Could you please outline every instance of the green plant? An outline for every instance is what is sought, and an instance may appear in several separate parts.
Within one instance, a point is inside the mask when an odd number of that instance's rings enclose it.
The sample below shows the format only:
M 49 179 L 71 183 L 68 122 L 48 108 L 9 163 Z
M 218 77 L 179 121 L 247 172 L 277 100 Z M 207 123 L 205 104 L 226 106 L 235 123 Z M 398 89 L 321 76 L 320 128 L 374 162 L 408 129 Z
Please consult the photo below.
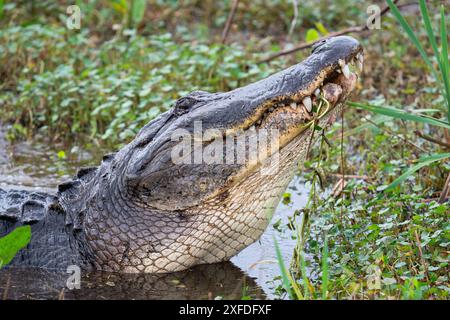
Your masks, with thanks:
M 294 275 L 286 267 L 277 241 L 274 238 L 274 245 L 278 264 L 280 269 L 283 288 L 287 292 L 290 299 L 298 299 L 302 300 L 311 298 L 317 298 L 315 291 L 307 275 L 303 252 L 298 253 L 298 257 L 300 262 L 300 271 L 302 278 L 302 284 L 298 283 Z M 328 298 L 329 270 L 328 257 L 329 259 L 328 244 L 328 240 L 326 235 L 321 255 L 321 269 L 322 275 L 321 290 L 322 294 L 321 298 L 325 300 Z M 303 287 L 303 293 L 301 292 Z
M 0 0 L 0 20 L 3 16 L 4 8 L 4 0 Z
M 395 4 L 390 0 L 386 0 L 393 14 L 404 30 L 412 43 L 414 44 L 423 59 L 430 69 L 439 85 L 442 96 L 445 97 L 445 101 L 447 109 L 447 118 L 450 123 L 450 73 L 448 53 L 447 32 L 446 27 L 444 6 L 441 4 L 440 13 L 440 27 L 441 49 L 439 52 L 436 38 L 433 31 L 430 20 L 430 16 L 426 4 L 426 0 L 419 0 L 421 14 L 426 32 L 430 43 L 433 50 L 434 56 L 437 62 L 440 73 L 436 70 L 430 58 L 416 35 Z
M 274 238 L 274 243 L 276 254 L 277 259 L 281 274 L 282 282 L 284 288 L 288 294 L 288 295 L 292 300 L 294 297 L 294 295 L 292 291 L 291 287 L 294 283 L 294 281 L 292 277 L 288 272 L 286 267 L 277 241 Z
M 31 239 L 31 228 L 28 224 L 24 226 L 18 227 L 14 230 L 5 236 L 0 239 L 0 269 L 10 263 L 16 254 L 22 249 L 27 246 Z
M 425 30 L 434 53 L 434 57 L 437 61 L 438 69 L 436 69 L 417 36 L 403 16 L 398 8 L 391 0 L 386 0 L 389 6 L 397 21 L 398 21 L 410 40 L 416 47 L 424 61 L 431 71 L 435 78 L 442 96 L 444 97 L 445 105 L 445 110 L 447 121 L 445 121 L 422 115 L 414 115 L 398 109 L 390 107 L 389 108 L 358 103 L 349 103 L 350 106 L 371 111 L 380 114 L 392 117 L 392 118 L 418 122 L 441 127 L 447 130 L 450 129 L 450 71 L 448 53 L 447 32 L 446 27 L 444 6 L 442 5 L 440 9 L 440 31 L 441 45 L 439 51 L 436 38 L 434 34 L 425 0 L 419 1 L 422 18 Z M 418 163 L 409 169 L 389 185 L 382 190 L 386 191 L 391 190 L 417 171 L 421 168 L 434 162 L 450 158 L 450 153 L 440 153 L 418 159 Z
M 147 5 L 147 0 L 110 0 L 110 4 L 114 11 L 115 11 L 121 15 L 126 24 L 130 28 L 134 27 L 141 22 L 144 16 Z
M 305 299 L 446 299 L 448 295 L 448 255 L 449 237 L 448 204 L 440 204 L 430 199 L 434 192 L 432 186 L 440 172 L 436 162 L 450 155 L 444 153 L 419 160 L 425 174 L 414 179 L 401 177 L 403 183 L 400 188 L 394 188 L 381 199 L 376 196 L 381 188 L 390 177 L 397 176 L 408 162 L 405 158 L 397 161 L 399 149 L 403 149 L 404 142 L 397 137 L 393 137 L 373 125 L 367 130 L 354 130 L 354 136 L 349 136 L 348 147 L 354 152 L 346 161 L 346 175 L 350 172 L 355 175 L 355 179 L 346 178 L 345 186 L 339 195 L 326 187 L 327 181 L 334 180 L 333 185 L 340 186 L 340 182 L 333 179 L 329 173 L 338 171 L 337 180 L 341 177 L 338 163 L 341 159 L 341 149 L 328 147 L 321 140 L 321 147 L 311 149 L 312 159 L 303 163 L 303 175 L 307 181 L 307 188 L 311 191 L 305 208 L 296 210 L 289 223 L 295 225 L 297 244 L 290 267 L 280 279 L 282 283 L 282 292 L 287 293 L 285 288 L 289 286 L 294 298 Z M 381 115 L 374 118 L 374 125 L 382 121 L 384 126 L 396 130 L 404 127 L 392 118 Z M 418 151 L 407 146 L 401 154 L 406 158 Z M 374 275 L 379 285 L 370 285 Z M 336 135 L 335 131 L 326 136 L 330 140 Z M 296 295 L 295 285 L 303 295 Z M 355 121 L 359 124 L 361 120 L 357 114 Z M 283 230 L 283 226 L 278 223 L 277 230 Z M 318 188 L 322 183 L 326 189 Z M 282 260 L 278 258 L 278 264 L 282 265 Z M 323 173 L 318 176 L 319 168 Z
M 329 252 L 328 251 L 328 240 L 327 236 L 325 236 L 324 243 L 322 251 L 322 299 L 327 299 L 328 293 L 329 274 L 328 261 Z
M 129 19 L 129 23 L 130 25 L 134 25 L 138 24 L 142 21 L 144 17 L 147 4 L 147 0 L 131 0 L 131 6 L 130 13 L 131 17 Z

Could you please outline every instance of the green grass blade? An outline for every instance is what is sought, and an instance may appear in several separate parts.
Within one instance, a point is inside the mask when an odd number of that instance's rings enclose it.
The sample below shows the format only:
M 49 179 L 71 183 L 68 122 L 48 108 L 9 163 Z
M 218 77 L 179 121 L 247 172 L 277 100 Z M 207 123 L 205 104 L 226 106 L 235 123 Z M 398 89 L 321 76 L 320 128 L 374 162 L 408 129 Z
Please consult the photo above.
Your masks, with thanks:
M 404 111 L 403 110 L 390 107 L 384 107 L 369 105 L 358 103 L 352 102 L 348 102 L 347 105 L 365 110 L 399 119 L 429 124 L 431 125 L 445 128 L 450 129 L 450 124 L 444 121 L 427 116 L 421 115 L 412 114 Z
M 309 295 L 314 296 L 314 292 L 311 292 L 311 284 L 307 276 L 306 265 L 303 255 L 303 252 L 300 252 L 300 258 L 299 256 L 300 262 L 300 266 L 301 272 L 304 288 L 304 292 L 303 294 L 305 299 L 309 299 L 310 297 L 311 296 Z
M 435 55 L 439 63 L 440 63 L 440 58 L 439 51 L 435 35 L 434 34 L 431 24 L 429 13 L 426 4 L 425 0 L 420 0 L 419 2 L 420 6 L 420 10 L 422 15 L 423 20 L 425 29 Z
M 378 115 L 372 119 L 371 120 L 370 118 L 371 122 L 367 122 L 349 130 L 345 130 L 344 134 L 344 138 L 352 136 L 370 128 L 377 127 L 374 125 L 379 125 L 389 120 L 391 118 L 390 117 L 382 115 Z M 331 134 L 335 131 L 331 132 L 329 133 Z M 334 130 L 337 131 L 338 129 Z
M 390 0 L 386 0 L 388 5 L 390 8 L 392 13 L 405 31 L 407 35 L 416 47 L 422 57 L 431 70 L 438 84 L 440 83 L 440 79 L 434 67 L 425 50 L 419 41 L 413 30 L 411 28 L 408 23 L 402 15 L 400 11 L 396 5 Z
M 443 7 L 441 7 L 441 42 L 442 40 L 441 54 L 439 51 L 437 42 L 434 34 L 425 0 L 419 0 L 420 8 L 426 32 L 429 39 L 441 73 L 444 84 L 442 93 L 445 98 L 447 109 L 447 115 L 449 123 L 450 121 L 450 99 L 448 73 L 448 68 L 446 69 L 446 63 L 448 67 L 447 40 L 445 22 L 445 15 Z
M 423 167 L 427 166 L 434 162 L 439 161 L 443 159 L 450 158 L 450 153 L 443 153 L 441 154 L 435 154 L 431 156 L 420 158 L 418 163 L 410 168 L 403 174 L 386 187 L 383 191 L 387 191 L 392 189 L 394 188 L 413 174 L 417 171 Z
M 450 123 L 450 71 L 448 55 L 447 31 L 446 29 L 445 14 L 443 5 L 440 10 L 441 20 L 441 27 L 440 25 L 441 33 L 441 58 L 440 56 L 441 64 L 441 70 L 443 78 L 446 95 L 447 111 L 448 120 Z
M 303 257 L 303 253 L 301 253 L 299 258 L 300 262 L 300 268 L 303 282 L 304 290 L 304 295 L 305 299 L 308 299 L 309 297 L 309 291 L 308 282 L 309 282 L 306 275 L 306 271 L 305 262 Z
M 375 127 L 391 119 L 391 117 L 383 115 L 377 115 L 369 122 L 364 123 L 354 128 L 345 131 L 344 134 L 344 138 L 351 136 L 353 136 L 365 130 Z M 414 114 L 418 114 L 435 113 L 442 112 L 442 110 L 436 109 L 415 109 L 410 111 Z M 333 136 L 336 131 L 340 130 L 342 129 L 338 128 L 329 131 L 328 135 Z
M 432 108 L 424 108 L 422 109 L 415 109 L 411 110 L 412 113 L 417 114 L 435 113 L 441 112 L 443 110 Z
M 143 19 L 145 14 L 147 2 L 146 0 L 132 0 L 131 13 L 131 17 L 132 23 L 136 25 L 140 23 Z
M 329 254 L 328 251 L 328 240 L 327 236 L 325 236 L 324 243 L 324 245 L 322 253 L 322 299 L 327 299 L 328 291 L 329 276 L 328 259 Z
M 288 273 L 284 263 L 280 249 L 278 243 L 274 237 L 274 244 L 278 263 L 280 268 L 282 280 L 283 285 L 290 298 L 290 299 L 294 299 L 294 297 L 293 292 L 292 292 Z

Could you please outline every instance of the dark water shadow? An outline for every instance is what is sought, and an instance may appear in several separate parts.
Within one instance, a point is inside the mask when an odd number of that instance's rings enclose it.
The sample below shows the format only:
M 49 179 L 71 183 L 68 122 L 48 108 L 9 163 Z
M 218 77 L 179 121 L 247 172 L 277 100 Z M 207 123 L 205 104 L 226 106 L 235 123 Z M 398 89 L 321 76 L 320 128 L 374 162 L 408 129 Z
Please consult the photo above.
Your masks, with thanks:
M 69 274 L 41 269 L 15 268 L 7 268 L 0 271 L 0 300 L 39 299 L 62 299 L 66 300 L 105 299 L 193 299 L 197 300 L 221 298 L 226 299 L 240 299 L 244 296 L 254 299 L 265 299 L 266 297 L 263 291 L 256 283 L 254 279 L 248 276 L 230 262 L 198 266 L 186 271 L 160 275 L 150 274 L 129 274 L 98 272 L 90 272 L 82 273 L 80 289 L 69 290 L 66 285 Z

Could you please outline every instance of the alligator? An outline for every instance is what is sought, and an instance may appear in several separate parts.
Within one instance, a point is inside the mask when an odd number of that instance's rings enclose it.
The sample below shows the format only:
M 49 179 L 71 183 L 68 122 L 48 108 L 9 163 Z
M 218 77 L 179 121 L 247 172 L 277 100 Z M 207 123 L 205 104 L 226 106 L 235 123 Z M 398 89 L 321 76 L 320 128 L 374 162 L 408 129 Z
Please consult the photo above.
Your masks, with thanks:
M 115 153 L 105 155 L 99 167 L 81 168 L 72 180 L 59 185 L 56 195 L 19 190 L 0 190 L 0 236 L 4 236 L 20 225 L 31 224 L 32 238 L 27 247 L 19 252 L 11 262 L 12 266 L 65 270 L 69 265 L 77 265 L 83 269 L 130 273 L 165 273 L 185 270 L 197 265 L 226 261 L 257 240 L 265 230 L 279 201 L 297 169 L 308 153 L 318 128 L 326 129 L 337 119 L 350 93 L 354 90 L 363 62 L 363 48 L 353 37 L 341 36 L 321 40 L 313 45 L 311 54 L 304 61 L 254 83 L 226 92 L 210 93 L 202 91 L 195 91 L 177 100 L 172 108 L 145 125 L 131 142 Z M 267 141 L 260 136 L 269 136 Z

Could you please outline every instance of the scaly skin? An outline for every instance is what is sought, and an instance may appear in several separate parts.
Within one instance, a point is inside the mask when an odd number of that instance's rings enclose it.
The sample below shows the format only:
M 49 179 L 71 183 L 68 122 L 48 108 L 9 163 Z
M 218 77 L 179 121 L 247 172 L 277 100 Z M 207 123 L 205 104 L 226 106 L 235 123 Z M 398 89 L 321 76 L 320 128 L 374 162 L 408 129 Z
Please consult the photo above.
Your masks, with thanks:
M 357 41 L 349 37 L 338 37 L 319 42 L 305 61 L 253 84 L 225 93 L 194 92 L 178 100 L 174 107 L 145 126 L 135 139 L 115 154 L 106 157 L 98 168 L 81 170 L 74 180 L 60 186 L 56 197 L 25 194 L 12 200 L 12 192 L 0 192 L 0 232 L 0 236 L 21 223 L 32 223 L 33 234 L 32 243 L 13 260 L 14 265 L 60 268 L 73 264 L 109 271 L 161 273 L 184 270 L 198 264 L 213 263 L 227 260 L 258 239 L 264 231 L 283 193 L 300 163 L 304 160 L 312 137 L 311 127 L 314 121 L 324 128 L 332 123 L 355 85 L 357 76 L 343 66 L 355 61 L 363 52 Z M 274 146 L 258 149 L 258 162 L 248 157 L 239 163 L 236 150 L 215 149 L 216 162 L 181 163 L 174 161 L 173 152 L 179 144 L 173 135 L 181 130 L 193 135 L 199 122 L 203 125 L 200 131 L 205 137 L 183 155 L 194 160 L 199 150 L 212 150 L 217 141 L 223 142 L 244 137 L 244 155 L 249 156 L 252 150 L 253 140 L 266 130 L 278 132 Z M 313 96 L 319 87 L 322 99 Z M 230 163 L 225 160 L 230 153 L 234 161 Z

